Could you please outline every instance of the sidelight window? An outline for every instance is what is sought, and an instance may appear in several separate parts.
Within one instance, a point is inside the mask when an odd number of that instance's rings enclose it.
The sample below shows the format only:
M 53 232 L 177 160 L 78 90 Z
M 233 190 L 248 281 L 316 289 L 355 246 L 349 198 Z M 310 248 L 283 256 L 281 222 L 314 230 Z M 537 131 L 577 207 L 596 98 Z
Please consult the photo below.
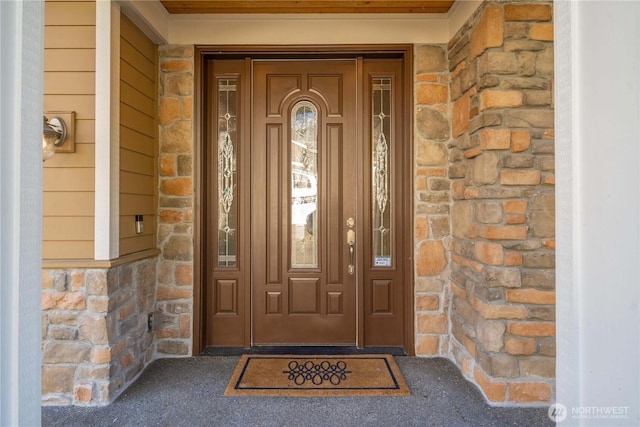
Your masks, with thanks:
M 372 127 L 371 153 L 372 157 L 372 207 L 373 267 L 390 267 L 392 263 L 392 238 L 390 186 L 390 166 L 391 162 L 389 157 L 391 140 L 392 122 L 391 104 L 392 84 L 391 78 L 373 78 L 372 83 L 372 115 L 371 119 Z
M 217 86 L 218 94 L 218 138 L 217 142 L 218 164 L 217 180 L 218 184 L 218 228 L 217 232 L 218 254 L 218 267 L 231 267 L 236 266 L 237 248 L 237 223 L 238 219 L 236 163 L 237 139 L 237 117 L 236 113 L 237 105 L 237 79 L 220 79 Z

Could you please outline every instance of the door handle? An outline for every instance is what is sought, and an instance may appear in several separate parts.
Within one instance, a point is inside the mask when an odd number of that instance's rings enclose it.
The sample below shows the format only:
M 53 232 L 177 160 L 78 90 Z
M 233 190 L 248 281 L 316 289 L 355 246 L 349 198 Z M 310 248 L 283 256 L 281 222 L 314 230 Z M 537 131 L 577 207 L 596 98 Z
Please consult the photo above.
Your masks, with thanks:
M 355 232 L 353 229 L 355 223 L 352 217 L 347 220 L 347 228 L 348 226 L 347 235 L 347 243 L 349 246 L 349 260 L 348 273 L 353 275 L 354 271 L 354 267 L 355 245 L 356 239 Z

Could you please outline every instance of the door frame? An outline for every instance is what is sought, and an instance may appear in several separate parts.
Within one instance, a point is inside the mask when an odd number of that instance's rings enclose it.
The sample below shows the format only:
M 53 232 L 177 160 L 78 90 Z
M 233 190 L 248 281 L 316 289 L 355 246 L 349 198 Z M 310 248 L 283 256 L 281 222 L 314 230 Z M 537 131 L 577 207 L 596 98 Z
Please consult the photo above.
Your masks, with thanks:
M 402 59 L 404 94 L 403 110 L 407 113 L 402 124 L 405 140 L 404 149 L 401 153 L 405 167 L 402 176 L 397 177 L 403 190 L 403 200 L 404 220 L 401 235 L 411 237 L 404 240 L 404 275 L 406 279 L 404 301 L 404 332 L 403 343 L 404 351 L 409 355 L 415 355 L 414 335 L 415 323 L 414 291 L 413 180 L 414 167 L 413 162 L 413 119 L 414 115 L 413 78 L 413 44 L 391 44 L 389 45 L 348 45 L 252 46 L 195 46 L 194 55 L 194 192 L 193 222 L 194 228 L 193 279 L 193 305 L 192 356 L 200 355 L 205 347 L 206 261 L 207 242 L 204 215 L 207 210 L 205 193 L 206 187 L 206 157 L 203 153 L 207 138 L 202 129 L 206 120 L 203 114 L 207 100 L 205 79 L 207 60 L 214 59 L 325 59 L 369 57 L 393 57 Z M 251 309 L 244 317 L 249 317 L 244 334 L 244 348 L 251 347 Z M 357 291 L 358 317 L 363 314 L 364 290 L 361 286 Z M 358 320 L 358 347 L 362 346 L 364 322 Z M 249 279 L 245 284 L 246 296 L 251 294 L 251 283 Z

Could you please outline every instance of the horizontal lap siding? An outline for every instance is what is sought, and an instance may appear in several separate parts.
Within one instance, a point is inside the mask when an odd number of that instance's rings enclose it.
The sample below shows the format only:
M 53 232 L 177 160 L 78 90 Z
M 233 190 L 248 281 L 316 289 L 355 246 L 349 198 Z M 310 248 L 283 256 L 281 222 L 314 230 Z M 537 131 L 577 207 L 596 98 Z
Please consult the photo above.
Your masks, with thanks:
M 120 243 L 120 256 L 156 247 L 155 236 L 156 223 L 157 189 L 156 169 L 157 161 L 157 124 L 156 120 L 157 106 L 157 48 L 138 28 L 122 15 L 121 24 L 120 65 Z M 144 218 L 144 233 L 135 234 L 135 214 L 142 214 Z
M 94 259 L 95 168 L 95 1 L 47 1 L 45 5 L 44 100 L 44 111 L 76 111 L 75 131 L 76 137 L 76 153 L 60 153 L 43 163 L 43 259 Z

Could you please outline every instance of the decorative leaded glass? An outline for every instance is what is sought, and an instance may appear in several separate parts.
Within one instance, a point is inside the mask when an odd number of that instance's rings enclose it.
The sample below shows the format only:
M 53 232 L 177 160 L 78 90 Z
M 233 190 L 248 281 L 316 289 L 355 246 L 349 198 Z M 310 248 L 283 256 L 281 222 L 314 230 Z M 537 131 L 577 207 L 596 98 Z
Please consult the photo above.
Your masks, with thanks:
M 237 105 L 236 92 L 237 79 L 219 79 L 218 84 L 218 139 L 217 143 L 218 163 L 218 172 L 217 176 L 218 190 L 218 267 L 232 267 L 236 265 L 237 259 L 237 224 L 238 218 L 236 172 L 237 131 L 236 126 L 237 118 L 236 113 Z
M 294 105 L 291 115 L 291 144 L 290 148 L 291 160 L 291 222 L 290 226 L 291 238 L 291 268 L 318 268 L 318 226 L 317 222 L 318 196 L 318 166 L 317 115 L 317 107 L 309 101 L 300 101 Z
M 372 134 L 371 146 L 372 152 L 372 206 L 373 266 L 378 267 L 390 267 L 392 263 L 392 234 L 390 196 L 390 172 L 389 146 L 391 142 L 391 126 L 392 122 L 391 107 L 391 78 L 374 78 L 372 82 Z

